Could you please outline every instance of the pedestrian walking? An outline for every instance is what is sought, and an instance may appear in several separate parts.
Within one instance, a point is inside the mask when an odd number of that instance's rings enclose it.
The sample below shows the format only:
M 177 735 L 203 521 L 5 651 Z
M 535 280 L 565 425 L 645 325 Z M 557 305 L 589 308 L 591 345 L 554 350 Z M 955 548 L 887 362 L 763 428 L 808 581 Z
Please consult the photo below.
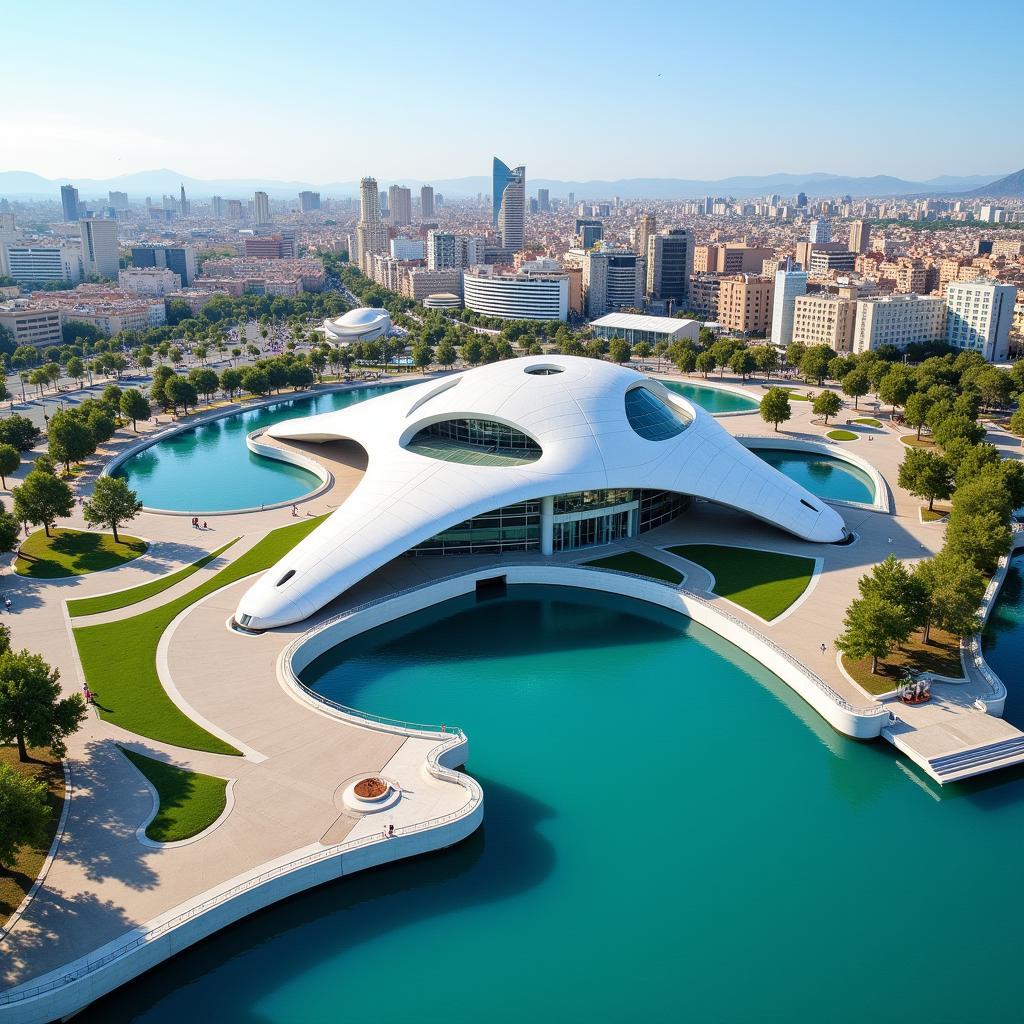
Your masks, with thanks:
M 4 598 L 4 604 L 6 612 L 10 614 L 12 606 L 12 603 L 9 597 L 5 593 Z
M 827 649 L 825 643 L 822 643 L 820 646 L 821 653 L 824 655 L 825 654 Z

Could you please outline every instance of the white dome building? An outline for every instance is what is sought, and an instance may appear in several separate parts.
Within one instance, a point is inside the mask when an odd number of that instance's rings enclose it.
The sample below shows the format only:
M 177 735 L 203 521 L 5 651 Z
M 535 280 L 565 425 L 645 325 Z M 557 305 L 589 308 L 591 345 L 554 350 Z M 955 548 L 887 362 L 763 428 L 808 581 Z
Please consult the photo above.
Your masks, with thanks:
M 236 622 L 247 629 L 273 628 L 305 619 L 372 572 L 401 554 L 498 553 L 509 550 L 536 550 L 543 555 L 621 540 L 654 528 L 683 512 L 693 496 L 738 509 L 812 542 L 838 542 L 847 535 L 842 519 L 832 508 L 747 450 L 706 412 L 638 372 L 603 361 L 574 357 L 528 357 L 499 362 L 397 391 L 339 411 L 282 422 L 267 428 L 272 437 L 310 442 L 350 439 L 361 445 L 368 454 L 367 472 L 343 505 L 251 587 L 238 604 Z
M 380 308 L 362 307 L 351 310 L 338 318 L 324 320 L 323 329 L 327 340 L 336 344 L 347 345 L 355 343 L 372 341 L 389 333 L 392 326 L 391 320 L 387 310 Z

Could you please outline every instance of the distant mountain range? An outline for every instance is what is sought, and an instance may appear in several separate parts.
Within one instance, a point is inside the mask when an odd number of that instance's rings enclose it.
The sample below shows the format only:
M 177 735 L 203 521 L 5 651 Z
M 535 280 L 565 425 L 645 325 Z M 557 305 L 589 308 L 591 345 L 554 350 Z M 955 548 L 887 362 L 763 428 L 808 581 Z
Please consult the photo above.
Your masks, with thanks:
M 738 176 L 715 180 L 695 180 L 675 178 L 634 178 L 609 181 L 566 181 L 527 177 L 529 193 L 547 187 L 553 197 L 565 197 L 570 191 L 581 199 L 692 199 L 708 195 L 744 198 L 777 192 L 788 197 L 802 191 L 813 197 L 848 195 L 861 198 L 955 193 L 962 195 L 1004 197 L 1024 195 L 1024 170 L 995 181 L 996 175 L 939 176 L 925 181 L 910 181 L 890 176 L 854 177 L 819 172 L 802 174 L 781 173 L 762 176 Z M 198 199 L 218 195 L 228 198 L 249 197 L 259 189 L 276 198 L 294 197 L 303 189 L 319 190 L 324 197 L 358 196 L 358 181 L 315 184 L 299 181 L 276 181 L 264 179 L 197 179 L 166 168 L 122 175 L 107 179 L 48 179 L 28 171 L 0 171 L 0 197 L 30 199 L 59 198 L 59 187 L 71 180 L 78 188 L 83 199 L 105 198 L 108 190 L 125 191 L 132 202 L 142 202 L 147 195 L 158 203 L 163 194 L 176 194 L 182 184 L 190 197 Z M 490 193 L 491 179 L 487 175 L 427 181 L 409 179 L 393 182 L 379 178 L 382 189 L 395 182 L 417 189 L 423 184 L 432 184 L 436 191 L 453 198 Z

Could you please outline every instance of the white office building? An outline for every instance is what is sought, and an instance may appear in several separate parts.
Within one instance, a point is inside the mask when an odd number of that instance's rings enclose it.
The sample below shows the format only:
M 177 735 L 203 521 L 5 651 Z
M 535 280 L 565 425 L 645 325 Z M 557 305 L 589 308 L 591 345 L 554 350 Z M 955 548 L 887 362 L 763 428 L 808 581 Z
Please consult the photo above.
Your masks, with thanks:
M 118 284 L 121 289 L 135 295 L 161 297 L 180 290 L 182 286 L 181 276 L 168 268 L 134 268 L 121 269 L 118 274 Z
M 807 271 L 778 270 L 775 275 L 775 283 L 773 299 L 773 311 L 770 340 L 776 348 L 785 348 L 793 339 L 795 302 L 797 297 L 806 295 L 808 275 Z
M 601 247 L 586 251 L 583 258 L 582 281 L 586 314 L 591 319 L 596 319 L 612 312 L 630 308 L 643 308 L 644 285 L 647 278 L 645 259 L 627 248 L 602 244 Z
M 417 238 L 398 237 L 390 240 L 390 253 L 393 259 L 404 261 L 409 260 L 423 260 L 425 252 L 424 240 Z
M 82 251 L 78 246 L 68 245 L 52 246 L 8 245 L 6 249 L 7 274 L 19 284 L 25 285 L 44 284 L 48 282 L 78 282 L 82 275 Z
M 268 193 L 262 191 L 258 191 L 254 193 L 253 206 L 254 221 L 258 225 L 269 224 L 271 221 Z
M 82 265 L 85 276 L 95 276 L 108 279 L 117 279 L 119 270 L 119 252 L 117 234 L 117 221 L 112 219 L 84 218 L 79 221 L 82 244 Z
M 1000 284 L 986 279 L 967 282 L 952 282 L 946 286 L 946 342 L 954 348 L 981 353 L 988 362 L 1005 362 L 1009 355 L 1009 336 L 1016 298 L 1016 287 L 1011 284 Z
M 808 239 L 811 243 L 824 244 L 832 241 L 831 225 L 829 221 L 824 219 L 818 219 L 810 221 Z
M 427 237 L 427 247 L 426 252 L 427 266 L 429 270 L 436 270 L 462 267 L 462 263 L 458 237 L 454 233 L 436 230 L 429 230 Z
M 507 319 L 564 320 L 568 317 L 568 276 L 562 272 L 522 270 L 515 274 L 495 273 L 492 266 L 480 266 L 465 271 L 463 275 L 463 294 L 465 307 L 485 315 Z
M 898 294 L 858 299 L 853 336 L 853 352 L 858 353 L 889 345 L 901 349 L 910 344 L 932 344 L 944 341 L 946 326 L 946 304 L 942 298 L 912 294 Z

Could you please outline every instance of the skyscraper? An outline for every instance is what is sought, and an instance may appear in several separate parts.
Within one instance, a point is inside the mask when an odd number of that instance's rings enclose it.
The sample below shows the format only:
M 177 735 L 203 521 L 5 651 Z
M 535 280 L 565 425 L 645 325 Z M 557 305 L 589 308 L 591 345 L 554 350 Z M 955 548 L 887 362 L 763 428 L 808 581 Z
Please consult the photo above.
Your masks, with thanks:
M 858 253 L 864 253 L 868 251 L 869 244 L 870 240 L 871 228 L 870 224 L 862 220 L 856 220 L 851 222 L 850 233 L 849 250 Z
M 360 180 L 360 218 L 356 227 L 356 246 L 355 261 L 361 270 L 366 274 L 371 256 L 387 252 L 387 230 L 381 222 L 380 211 L 381 195 L 375 178 L 366 177 Z
M 603 239 L 604 224 L 600 219 L 577 218 L 575 224 L 576 246 L 583 249 L 591 249 L 594 244 Z
M 523 249 L 525 242 L 525 165 L 511 169 L 495 156 L 493 163 L 492 215 L 493 223 L 497 226 L 502 247 L 518 252 Z
M 550 212 L 550 200 L 549 189 L 538 189 L 537 199 L 540 212 Z
M 583 259 L 582 283 L 585 299 L 587 317 L 594 319 L 610 312 L 642 306 L 645 271 L 645 261 L 642 257 L 624 247 L 602 244 L 586 252 Z
M 320 193 L 306 190 L 299 193 L 299 204 L 301 213 L 307 213 L 321 209 L 321 200 Z
M 117 221 L 111 219 L 83 218 L 79 222 L 82 245 L 82 253 L 83 269 L 86 276 L 96 276 L 111 279 L 117 279 L 119 268 L 119 254 L 117 236 Z
M 796 297 L 807 294 L 807 285 L 808 273 L 803 270 L 778 270 L 775 276 L 771 330 L 771 342 L 778 348 L 785 348 L 793 339 L 795 305 Z
M 392 223 L 396 225 L 407 225 L 412 222 L 411 190 L 407 187 L 396 185 L 391 185 L 388 191 L 388 204 Z
M 831 226 L 828 220 L 820 219 L 815 219 L 810 222 L 809 229 L 808 239 L 811 243 L 822 244 L 831 242 Z
M 267 192 L 257 191 L 254 195 L 253 205 L 255 224 L 269 224 L 271 220 L 269 206 L 269 198 Z
M 420 193 L 421 206 L 420 211 L 421 219 L 426 220 L 434 217 L 434 190 L 432 186 L 426 185 L 421 187 L 421 195 Z
M 186 197 L 186 193 L 183 184 L 180 185 L 179 216 L 184 217 L 190 215 L 190 204 Z
M 79 194 L 77 188 L 69 184 L 61 187 L 61 197 L 63 213 L 63 221 L 68 222 L 78 221 L 79 217 Z
M 687 309 L 689 294 L 689 280 L 693 270 L 694 240 L 691 232 L 683 227 L 665 230 L 650 237 L 649 244 L 647 275 L 647 290 L 653 300 L 672 304 L 678 309 Z
M 634 251 L 647 259 L 650 239 L 656 232 L 656 217 L 652 214 L 643 214 L 637 226 L 634 230 Z

